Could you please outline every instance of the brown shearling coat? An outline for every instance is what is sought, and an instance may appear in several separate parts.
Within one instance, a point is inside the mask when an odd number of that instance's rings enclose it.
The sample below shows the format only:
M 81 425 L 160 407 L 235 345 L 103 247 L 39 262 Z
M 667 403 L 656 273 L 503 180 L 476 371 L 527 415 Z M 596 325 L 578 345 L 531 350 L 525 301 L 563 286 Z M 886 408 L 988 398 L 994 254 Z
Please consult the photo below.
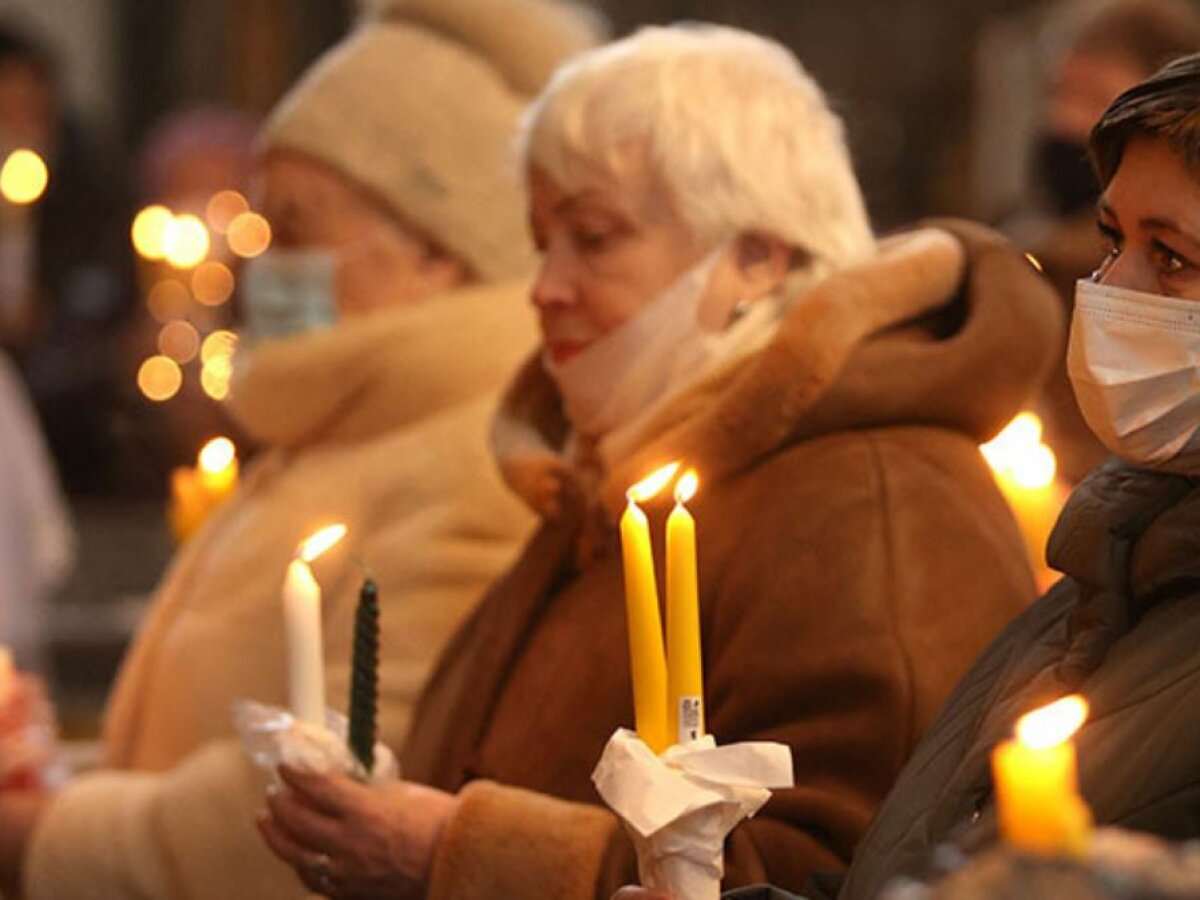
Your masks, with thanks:
M 708 725 L 718 741 L 779 740 L 792 747 L 797 787 L 779 792 L 757 818 L 740 826 L 727 842 L 727 888 L 764 881 L 796 887 L 810 870 L 844 866 L 871 816 L 950 689 L 980 649 L 1034 596 L 1019 535 L 976 446 L 1003 426 L 1046 373 L 1063 324 L 1053 294 L 1018 254 L 985 229 L 957 224 L 913 233 L 887 247 L 869 264 L 831 276 L 798 297 L 766 349 L 702 383 L 657 417 L 632 457 L 614 466 L 600 494 L 608 501 L 597 555 L 584 565 L 577 561 L 584 516 L 568 512 L 546 522 L 449 646 L 418 708 L 403 760 L 406 777 L 460 793 L 461 802 L 434 855 L 428 896 L 434 899 L 603 897 L 635 875 L 631 846 L 596 795 L 589 777 L 613 729 L 633 722 L 620 560 L 613 528 L 622 487 L 669 459 L 683 457 L 702 473 L 702 493 L 691 505 L 698 521 L 701 613 Z M 496 428 L 499 454 L 511 484 L 543 498 L 548 478 L 561 478 L 551 450 L 564 428 L 553 412 L 553 392 L 534 362 L 518 377 Z M 666 503 L 646 508 L 660 536 Z

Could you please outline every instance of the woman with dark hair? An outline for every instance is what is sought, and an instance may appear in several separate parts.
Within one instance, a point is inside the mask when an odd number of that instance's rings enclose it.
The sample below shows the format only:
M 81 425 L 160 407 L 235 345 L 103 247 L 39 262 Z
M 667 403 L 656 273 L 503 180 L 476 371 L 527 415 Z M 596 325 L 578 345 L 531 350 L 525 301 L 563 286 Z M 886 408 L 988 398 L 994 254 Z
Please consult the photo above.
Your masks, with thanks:
M 1008 737 L 1018 716 L 1058 696 L 1080 691 L 1091 703 L 1091 717 L 1076 736 L 1081 791 L 1097 822 L 1178 840 L 1200 836 L 1200 654 L 1200 384 L 1196 378 L 1200 355 L 1200 54 L 1174 62 L 1115 100 L 1090 135 L 1090 153 L 1103 188 L 1097 221 L 1110 249 L 1096 275 L 1078 283 L 1068 362 L 1073 386 L 1088 424 L 1115 457 L 1099 466 L 1075 490 L 1049 542 L 1048 560 L 1067 576 L 999 636 L 965 676 L 898 780 L 858 847 L 853 864 L 840 884 L 807 895 L 852 900 L 875 898 L 894 877 L 921 875 L 935 846 L 948 842 L 967 848 L 991 844 L 998 830 L 989 761 L 993 746 Z M 620 900 L 651 900 L 658 895 L 627 888 Z

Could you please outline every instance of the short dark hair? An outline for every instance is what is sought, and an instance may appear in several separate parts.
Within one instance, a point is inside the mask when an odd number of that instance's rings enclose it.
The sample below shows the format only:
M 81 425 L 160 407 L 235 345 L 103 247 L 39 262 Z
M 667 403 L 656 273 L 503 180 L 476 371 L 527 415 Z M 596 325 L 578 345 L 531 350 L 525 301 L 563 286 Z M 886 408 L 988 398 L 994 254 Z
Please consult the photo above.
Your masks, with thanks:
M 1090 133 L 1089 153 L 1100 184 L 1105 188 L 1115 175 L 1129 141 L 1138 136 L 1162 139 L 1181 154 L 1189 167 L 1200 174 L 1200 52 L 1172 61 L 1149 78 L 1121 94 L 1109 107 Z
M 0 64 L 15 62 L 28 66 L 36 70 L 47 81 L 53 81 L 55 72 L 54 60 L 48 49 L 11 21 L 0 20 Z

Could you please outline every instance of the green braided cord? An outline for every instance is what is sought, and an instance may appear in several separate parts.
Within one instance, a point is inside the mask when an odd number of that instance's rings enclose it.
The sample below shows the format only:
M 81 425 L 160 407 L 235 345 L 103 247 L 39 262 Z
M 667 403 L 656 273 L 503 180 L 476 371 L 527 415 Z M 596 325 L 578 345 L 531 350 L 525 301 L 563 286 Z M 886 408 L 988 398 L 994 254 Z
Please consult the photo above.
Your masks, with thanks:
M 373 579 L 367 577 L 361 589 L 356 615 L 353 650 L 349 732 L 349 747 L 363 765 L 369 778 L 374 768 L 374 749 L 377 733 L 378 662 L 379 658 L 379 608 L 377 587 Z

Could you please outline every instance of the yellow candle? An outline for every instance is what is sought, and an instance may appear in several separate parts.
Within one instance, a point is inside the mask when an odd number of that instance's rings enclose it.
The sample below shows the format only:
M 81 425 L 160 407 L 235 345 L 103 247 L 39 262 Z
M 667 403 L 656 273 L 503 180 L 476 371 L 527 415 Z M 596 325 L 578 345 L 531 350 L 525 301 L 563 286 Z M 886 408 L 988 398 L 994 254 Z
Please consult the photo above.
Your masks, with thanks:
M 171 501 L 168 513 L 172 533 L 177 543 L 183 543 L 201 526 L 209 511 L 206 495 L 198 480 L 195 470 L 190 467 L 176 467 L 171 474 Z
M 631 676 L 633 686 L 636 726 L 639 737 L 657 754 L 665 750 L 671 743 L 667 705 L 667 675 L 657 586 L 647 517 L 637 504 L 652 497 L 670 481 L 679 464 L 673 464 L 660 470 L 627 492 L 628 505 L 620 521 Z
M 172 498 L 169 513 L 170 524 L 177 542 L 184 542 L 199 528 L 210 514 L 229 498 L 236 487 L 238 475 L 238 462 L 234 445 L 228 438 L 220 437 L 208 442 L 199 453 L 196 468 L 180 467 L 172 472 L 171 490 Z
M 346 526 L 338 524 L 323 529 L 302 542 L 295 557 L 289 565 L 283 590 L 283 608 L 288 664 L 289 706 L 296 719 L 323 727 L 325 720 L 325 684 L 323 654 L 321 592 L 309 564 L 340 540 L 346 533 Z
M 201 482 L 215 505 L 225 499 L 236 486 L 238 474 L 238 462 L 234 445 L 228 438 L 218 437 L 208 442 L 199 453 L 197 467 Z
M 994 439 L 980 448 L 993 470 L 997 483 L 1009 504 L 1018 523 L 1040 592 L 1048 589 L 1059 576 L 1045 562 L 1045 546 L 1069 492 L 1056 478 L 1057 463 L 1054 453 L 1042 440 L 1043 428 L 1041 420 L 1034 413 L 1024 412 L 1019 415 Z
M 1016 739 L 1002 743 L 993 751 L 992 762 L 1000 829 L 1005 841 L 1019 849 L 1036 853 L 1056 855 L 1083 855 L 1092 829 L 1090 812 L 1077 791 L 1076 756 L 1071 737 L 1087 716 L 1087 703 L 1080 697 L 1072 695 L 1027 715 L 1018 722 Z
M 675 493 L 676 505 L 667 521 L 667 649 L 669 709 L 672 724 L 671 735 L 680 745 L 695 740 L 704 735 L 703 681 L 698 598 L 695 521 L 684 505 L 693 496 L 698 486 L 698 479 L 694 471 L 688 471 L 678 482 Z

